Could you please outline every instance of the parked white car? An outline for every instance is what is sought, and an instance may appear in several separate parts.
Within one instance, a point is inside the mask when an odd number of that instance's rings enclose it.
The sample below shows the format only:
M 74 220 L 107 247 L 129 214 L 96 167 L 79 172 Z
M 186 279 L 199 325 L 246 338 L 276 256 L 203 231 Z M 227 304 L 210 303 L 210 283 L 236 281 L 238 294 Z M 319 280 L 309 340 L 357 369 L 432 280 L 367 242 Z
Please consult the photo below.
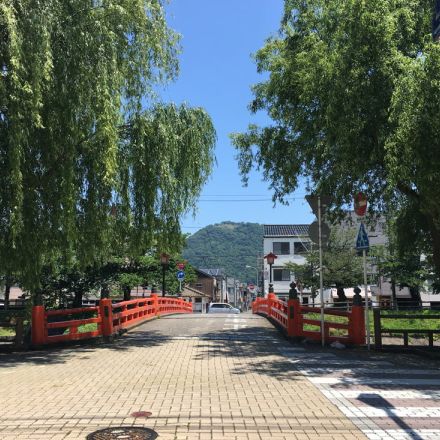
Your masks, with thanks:
M 234 308 L 234 307 L 227 303 L 211 303 L 209 306 L 208 313 L 228 313 L 237 314 L 241 312 L 238 308 Z

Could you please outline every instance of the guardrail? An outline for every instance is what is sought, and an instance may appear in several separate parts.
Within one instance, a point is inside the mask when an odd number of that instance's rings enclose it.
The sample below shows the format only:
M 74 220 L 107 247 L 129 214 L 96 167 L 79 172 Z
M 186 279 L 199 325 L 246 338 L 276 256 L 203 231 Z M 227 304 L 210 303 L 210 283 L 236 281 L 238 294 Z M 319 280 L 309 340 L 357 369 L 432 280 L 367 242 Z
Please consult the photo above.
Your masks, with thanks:
M 155 294 L 150 297 L 120 302 L 112 305 L 112 299 L 104 299 L 100 300 L 99 306 L 46 311 L 44 306 L 34 306 L 32 310 L 32 344 L 36 346 L 101 337 L 109 337 L 133 326 L 162 315 L 181 313 L 192 313 L 192 305 L 181 299 L 160 297 Z M 92 329 L 86 328 L 90 324 L 94 325 Z M 83 315 L 92 315 L 87 317 Z
M 321 319 L 306 318 L 307 314 L 321 314 L 321 308 L 315 307 L 302 306 L 299 301 L 293 299 L 286 302 L 278 299 L 275 294 L 271 293 L 267 298 L 257 298 L 252 304 L 253 313 L 263 314 L 275 321 L 285 332 L 290 337 L 294 337 L 307 338 L 317 340 L 321 340 L 322 336 L 321 331 Z M 346 311 L 328 308 L 324 308 L 324 317 L 335 316 L 347 318 L 347 323 L 327 321 L 324 319 L 324 337 L 326 342 L 338 341 L 354 345 L 361 345 L 365 344 L 365 328 L 364 307 L 354 305 L 350 311 Z M 345 330 L 345 335 L 331 335 L 331 329 Z M 308 325 L 319 327 L 316 331 L 303 328 Z
M 404 314 L 394 313 L 382 315 L 380 308 L 373 308 L 374 326 L 374 334 L 375 348 L 380 349 L 383 347 L 382 334 L 403 334 L 403 344 L 405 347 L 409 347 L 409 334 L 418 335 L 424 335 L 428 336 L 428 346 L 433 349 L 434 346 L 434 334 L 440 334 L 440 329 L 412 329 L 408 328 L 404 329 L 383 328 L 381 319 L 413 319 L 428 320 L 435 319 L 440 322 L 440 313 L 434 314 Z

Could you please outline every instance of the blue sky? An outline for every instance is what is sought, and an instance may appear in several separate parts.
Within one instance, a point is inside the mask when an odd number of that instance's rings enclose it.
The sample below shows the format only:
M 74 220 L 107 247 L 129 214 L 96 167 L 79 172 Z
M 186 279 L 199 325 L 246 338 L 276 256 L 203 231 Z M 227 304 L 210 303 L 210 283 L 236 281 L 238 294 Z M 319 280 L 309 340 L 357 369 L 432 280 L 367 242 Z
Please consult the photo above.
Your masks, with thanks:
M 303 198 L 305 191 L 302 187 L 294 194 L 295 200 L 288 206 L 277 205 L 273 208 L 272 193 L 268 188 L 270 183 L 262 181 L 262 175 L 254 171 L 250 177 L 248 187 L 243 187 L 239 173 L 235 150 L 229 139 L 229 133 L 244 131 L 250 122 L 265 124 L 270 122 L 263 113 L 252 117 L 247 108 L 252 98 L 250 87 L 264 78 L 257 73 L 252 54 L 264 44 L 264 40 L 278 31 L 283 5 L 283 0 L 172 0 L 167 7 L 169 25 L 182 35 L 183 52 L 180 57 L 180 75 L 176 82 L 169 85 L 161 94 L 164 101 L 185 102 L 192 106 L 200 106 L 206 109 L 212 118 L 217 131 L 218 139 L 216 150 L 217 163 L 199 201 L 196 216 L 188 215 L 182 221 L 182 231 L 193 233 L 204 226 L 225 221 L 281 224 L 286 223 L 309 223 L 315 220 Z

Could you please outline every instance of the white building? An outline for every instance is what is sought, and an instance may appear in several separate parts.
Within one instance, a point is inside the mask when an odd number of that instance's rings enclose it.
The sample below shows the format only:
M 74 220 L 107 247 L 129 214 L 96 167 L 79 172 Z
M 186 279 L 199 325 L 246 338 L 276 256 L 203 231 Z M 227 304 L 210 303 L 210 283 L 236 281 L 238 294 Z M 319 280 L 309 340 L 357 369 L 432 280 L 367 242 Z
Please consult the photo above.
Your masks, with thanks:
M 310 246 L 310 239 L 308 233 L 309 225 L 264 225 L 263 245 L 264 255 L 271 253 L 277 255 L 270 274 L 270 270 L 266 258 L 264 261 L 264 290 L 265 296 L 268 292 L 270 280 L 271 278 L 274 289 L 274 292 L 278 295 L 284 296 L 288 294 L 290 288 L 289 285 L 294 279 L 294 274 L 284 267 L 286 263 L 291 262 L 298 264 L 305 264 L 306 260 L 305 255 Z

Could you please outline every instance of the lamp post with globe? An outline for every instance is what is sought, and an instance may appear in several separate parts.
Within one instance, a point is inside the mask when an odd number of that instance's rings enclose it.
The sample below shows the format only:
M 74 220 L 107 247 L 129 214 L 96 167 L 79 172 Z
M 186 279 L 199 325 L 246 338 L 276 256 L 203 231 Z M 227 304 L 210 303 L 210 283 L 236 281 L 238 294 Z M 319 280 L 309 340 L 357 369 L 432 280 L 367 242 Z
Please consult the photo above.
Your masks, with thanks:
M 266 259 L 269 266 L 269 293 L 273 293 L 272 274 L 272 266 L 276 258 L 279 258 L 272 252 L 264 256 L 264 259 Z

